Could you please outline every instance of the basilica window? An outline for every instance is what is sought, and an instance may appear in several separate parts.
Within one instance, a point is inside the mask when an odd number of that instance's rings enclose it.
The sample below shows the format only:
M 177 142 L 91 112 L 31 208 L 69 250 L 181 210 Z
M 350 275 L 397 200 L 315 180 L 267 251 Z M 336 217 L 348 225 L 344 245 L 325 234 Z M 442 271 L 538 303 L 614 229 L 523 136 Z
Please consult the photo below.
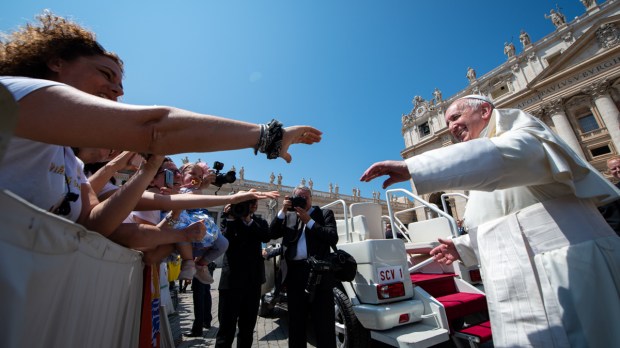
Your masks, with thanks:
M 420 138 L 424 137 L 430 134 L 430 127 L 428 122 L 424 122 L 418 126 L 418 129 Z
M 592 157 L 595 157 L 608 154 L 611 153 L 611 150 L 609 146 L 607 145 L 606 145 L 590 149 L 590 154 L 591 152 Z
M 600 127 L 596 119 L 592 113 L 577 118 L 579 125 L 580 129 L 582 133 L 586 133 L 599 129 Z

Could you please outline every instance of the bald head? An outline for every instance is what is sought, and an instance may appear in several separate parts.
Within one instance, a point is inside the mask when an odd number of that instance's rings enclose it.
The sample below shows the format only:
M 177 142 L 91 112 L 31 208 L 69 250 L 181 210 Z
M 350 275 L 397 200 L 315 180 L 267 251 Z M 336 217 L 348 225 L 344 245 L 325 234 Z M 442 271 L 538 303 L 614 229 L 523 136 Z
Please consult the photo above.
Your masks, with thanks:
M 620 179 L 620 156 L 615 156 L 607 160 L 607 167 L 611 175 L 615 177 L 616 179 Z

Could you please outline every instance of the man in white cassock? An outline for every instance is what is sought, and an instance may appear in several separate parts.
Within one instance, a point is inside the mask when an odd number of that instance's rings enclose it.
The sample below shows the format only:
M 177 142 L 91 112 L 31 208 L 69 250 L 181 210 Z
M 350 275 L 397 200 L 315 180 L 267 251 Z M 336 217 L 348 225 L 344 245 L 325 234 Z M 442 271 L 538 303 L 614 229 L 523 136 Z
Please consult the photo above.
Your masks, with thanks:
M 620 347 L 620 240 L 595 207 L 619 199 L 620 192 L 592 167 L 578 156 L 544 124 L 532 116 L 516 109 L 496 109 L 487 97 L 471 94 L 457 100 L 446 110 L 445 117 L 450 131 L 461 143 L 427 152 L 403 161 L 386 161 L 373 164 L 361 177 L 362 182 L 384 175 L 390 176 L 383 184 L 384 189 L 394 183 L 412 179 L 418 193 L 422 194 L 449 189 L 471 190 L 464 218 L 469 234 L 440 241 L 441 245 L 430 252 L 438 262 L 448 264 L 460 259 L 467 266 L 480 264 L 488 303 L 495 347 Z

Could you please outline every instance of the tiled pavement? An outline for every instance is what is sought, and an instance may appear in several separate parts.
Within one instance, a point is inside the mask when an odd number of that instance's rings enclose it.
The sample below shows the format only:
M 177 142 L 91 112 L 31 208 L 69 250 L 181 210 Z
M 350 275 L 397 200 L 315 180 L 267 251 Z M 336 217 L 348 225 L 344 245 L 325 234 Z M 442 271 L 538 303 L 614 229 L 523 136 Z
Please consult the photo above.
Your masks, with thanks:
M 213 347 L 215 344 L 215 338 L 219 324 L 217 319 L 218 295 L 217 286 L 219 279 L 220 270 L 218 267 L 214 274 L 215 282 L 212 287 L 211 293 L 213 302 L 212 309 L 213 320 L 211 329 L 203 331 L 203 337 L 186 337 L 181 334 L 190 331 L 194 318 L 193 309 L 192 294 L 189 286 L 186 293 L 179 294 L 179 304 L 177 309 L 177 313 L 169 317 L 175 343 L 177 348 L 198 347 Z M 283 348 L 288 347 L 287 330 L 287 324 L 288 320 L 286 311 L 276 309 L 275 314 L 270 318 L 258 317 L 254 335 L 253 347 Z M 310 342 L 307 347 L 315 347 Z M 236 347 L 236 339 L 232 346 Z

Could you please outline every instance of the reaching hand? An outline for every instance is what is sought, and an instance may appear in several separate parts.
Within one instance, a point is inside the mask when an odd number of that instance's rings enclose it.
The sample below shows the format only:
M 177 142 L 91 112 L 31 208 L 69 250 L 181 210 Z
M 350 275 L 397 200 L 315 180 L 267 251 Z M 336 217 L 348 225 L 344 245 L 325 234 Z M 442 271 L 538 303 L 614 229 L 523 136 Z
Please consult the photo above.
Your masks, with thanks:
M 265 192 L 255 190 L 257 189 L 252 189 L 249 191 L 241 191 L 231 196 L 233 204 L 255 199 L 257 200 L 270 198 L 274 199 L 279 197 L 279 191 L 267 191 Z
M 284 159 L 287 163 L 291 163 L 292 157 L 288 152 L 290 145 L 299 143 L 308 144 L 312 144 L 321 141 L 322 132 L 312 127 L 308 126 L 292 126 L 290 127 L 286 127 L 282 130 L 284 131 L 282 142 L 282 146 L 280 152 L 280 157 Z
M 108 162 L 107 166 L 111 167 L 115 170 L 118 171 L 123 169 L 136 170 L 141 166 L 144 161 L 142 156 L 134 152 L 124 151 L 120 153 L 113 151 L 114 157 Z
M 368 168 L 361 177 L 359 181 L 368 182 L 380 176 L 387 175 L 390 177 L 383 182 L 383 190 L 393 184 L 411 179 L 411 176 L 405 161 L 384 161 L 375 163 Z
M 438 262 L 448 265 L 461 258 L 452 240 L 448 239 L 443 239 L 439 238 L 438 240 L 441 244 L 430 251 L 430 253 L 434 258 Z

